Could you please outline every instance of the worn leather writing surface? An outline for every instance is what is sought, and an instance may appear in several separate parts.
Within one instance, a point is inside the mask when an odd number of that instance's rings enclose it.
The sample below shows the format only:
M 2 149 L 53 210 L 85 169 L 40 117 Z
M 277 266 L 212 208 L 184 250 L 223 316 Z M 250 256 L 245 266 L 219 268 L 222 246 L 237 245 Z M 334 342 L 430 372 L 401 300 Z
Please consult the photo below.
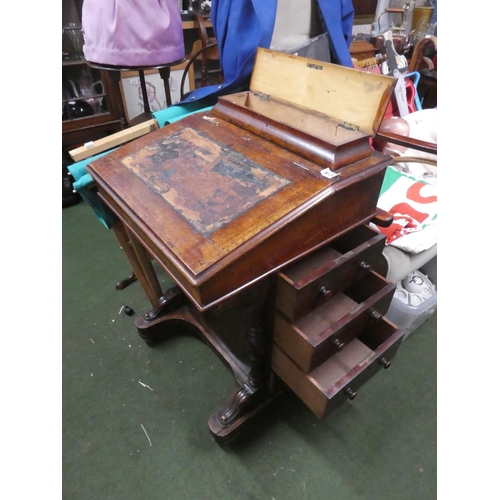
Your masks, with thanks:
M 283 148 L 221 120 L 206 120 L 207 115 L 192 115 L 184 120 L 155 131 L 99 159 L 91 165 L 93 173 L 102 177 L 117 195 L 154 234 L 167 244 L 192 272 L 199 273 L 263 231 L 268 230 L 277 220 L 293 211 L 325 189 L 334 190 L 331 182 L 320 174 L 320 167 Z
M 219 229 L 228 225 L 257 204 L 292 182 L 231 148 L 190 127 L 186 127 L 164 138 L 160 138 L 144 148 L 122 159 L 121 163 L 137 176 L 153 191 L 161 196 L 181 217 L 206 238 Z

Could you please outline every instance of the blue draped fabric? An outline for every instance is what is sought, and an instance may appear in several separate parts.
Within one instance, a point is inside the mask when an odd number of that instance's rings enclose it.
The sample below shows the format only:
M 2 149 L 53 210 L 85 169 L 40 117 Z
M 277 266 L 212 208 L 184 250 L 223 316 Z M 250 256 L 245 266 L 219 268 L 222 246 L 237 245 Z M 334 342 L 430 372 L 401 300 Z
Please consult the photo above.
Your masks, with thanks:
M 349 67 L 353 67 L 349 48 L 351 40 L 354 18 L 354 8 L 352 4 L 352 0 L 318 0 L 321 21 L 329 34 L 330 40 L 330 46 L 336 63 Z
M 219 51 L 224 78 L 224 83 L 200 88 L 191 93 L 183 103 L 204 99 L 214 105 L 218 96 L 248 89 L 256 53 L 258 47 L 269 48 L 273 33 L 276 14 L 277 0 L 212 0 L 211 17 L 214 33 L 218 43 Z M 337 64 L 352 67 L 352 63 L 349 49 L 354 19 L 354 9 L 351 0 L 317 0 L 320 17 L 325 29 L 329 35 L 332 52 Z

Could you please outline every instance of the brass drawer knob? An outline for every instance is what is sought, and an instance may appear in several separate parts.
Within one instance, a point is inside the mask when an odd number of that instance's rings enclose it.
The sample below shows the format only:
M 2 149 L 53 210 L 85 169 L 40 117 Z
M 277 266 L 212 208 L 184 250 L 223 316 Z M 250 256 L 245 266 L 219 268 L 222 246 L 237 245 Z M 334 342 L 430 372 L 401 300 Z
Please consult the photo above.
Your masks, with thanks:
M 321 296 L 322 299 L 327 300 L 331 298 L 332 296 L 332 291 L 328 289 L 324 286 L 322 286 L 319 290 L 319 292 Z
M 344 392 L 344 394 L 348 396 L 349 400 L 353 400 L 357 396 L 357 392 L 353 391 L 351 388 L 347 388 Z
M 364 261 L 363 261 L 359 264 L 359 268 L 367 272 L 367 273 L 371 271 L 371 265 L 368 264 Z
M 333 342 L 333 346 L 337 348 L 338 352 L 339 351 L 345 346 L 345 343 L 340 341 L 339 339 L 335 339 Z
M 391 363 L 392 362 L 388 360 L 384 357 L 383 357 L 379 359 L 379 363 L 383 365 L 384 369 L 388 369 L 390 367 Z

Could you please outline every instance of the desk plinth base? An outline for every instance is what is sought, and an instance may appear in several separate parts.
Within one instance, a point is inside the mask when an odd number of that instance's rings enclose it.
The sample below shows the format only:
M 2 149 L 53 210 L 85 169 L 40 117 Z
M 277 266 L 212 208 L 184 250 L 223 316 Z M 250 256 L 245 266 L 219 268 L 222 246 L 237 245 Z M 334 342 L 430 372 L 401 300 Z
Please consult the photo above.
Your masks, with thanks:
M 168 338 L 176 326 L 184 325 L 195 332 L 201 339 L 205 341 L 233 373 L 237 388 L 220 409 L 213 414 L 208 421 L 210 432 L 216 441 L 224 444 L 233 440 L 251 421 L 257 415 L 275 399 L 278 394 L 269 390 L 270 368 L 269 302 L 268 297 L 269 282 L 265 281 L 241 293 L 219 309 L 206 313 L 199 312 L 177 286 L 168 290 L 155 307 L 137 318 L 136 325 L 140 337 L 151 347 Z M 244 320 L 236 324 L 235 316 Z
M 250 425 L 254 418 L 258 415 L 274 401 L 281 393 L 272 393 L 266 390 L 258 390 L 250 394 L 248 387 L 244 385 L 231 396 L 221 408 L 210 417 L 208 423 L 210 432 L 215 440 L 221 444 L 228 444 L 236 438 Z M 231 424 L 222 425 L 220 417 L 230 412 L 237 412 L 237 418 L 233 419 Z

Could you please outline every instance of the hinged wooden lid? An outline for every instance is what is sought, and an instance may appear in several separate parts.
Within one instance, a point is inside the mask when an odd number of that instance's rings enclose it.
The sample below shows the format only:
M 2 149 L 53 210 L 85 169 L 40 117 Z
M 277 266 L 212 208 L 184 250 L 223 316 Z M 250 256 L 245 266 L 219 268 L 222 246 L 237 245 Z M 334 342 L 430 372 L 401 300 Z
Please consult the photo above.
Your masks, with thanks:
M 392 94 L 396 81 L 391 77 L 367 72 L 262 48 L 258 48 L 254 67 L 251 78 L 250 88 L 253 92 L 266 94 L 324 114 L 336 121 L 350 123 L 372 136 L 377 132 Z

